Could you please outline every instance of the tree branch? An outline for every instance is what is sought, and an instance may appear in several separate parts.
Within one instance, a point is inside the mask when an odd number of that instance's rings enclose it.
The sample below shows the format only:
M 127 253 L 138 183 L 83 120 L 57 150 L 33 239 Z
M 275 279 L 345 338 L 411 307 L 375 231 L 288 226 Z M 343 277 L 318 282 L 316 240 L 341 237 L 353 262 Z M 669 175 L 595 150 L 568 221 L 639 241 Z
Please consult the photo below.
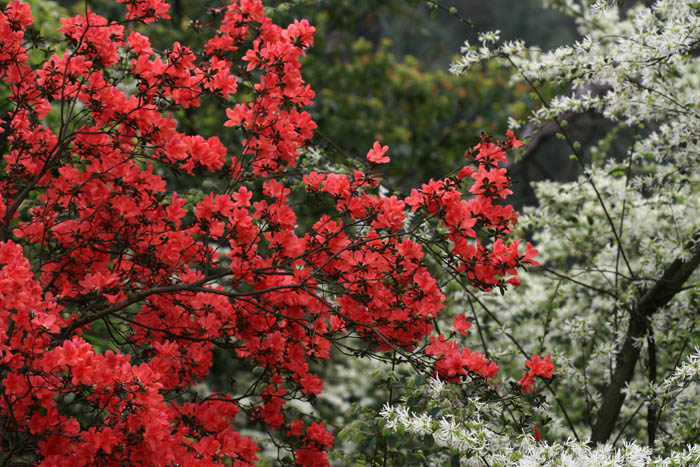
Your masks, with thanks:
M 610 383 L 604 393 L 602 406 L 598 412 L 597 420 L 592 433 L 591 442 L 596 444 L 605 443 L 609 438 L 613 431 L 625 398 L 623 390 L 629 383 L 634 375 L 634 371 L 641 349 L 638 342 L 648 331 L 650 317 L 667 304 L 676 294 L 682 290 L 685 282 L 700 265 L 700 231 L 696 231 L 688 247 L 692 256 L 687 262 L 678 257 L 668 266 L 663 275 L 652 287 L 643 294 L 631 314 L 626 338 L 622 347 L 617 355 L 615 370 Z

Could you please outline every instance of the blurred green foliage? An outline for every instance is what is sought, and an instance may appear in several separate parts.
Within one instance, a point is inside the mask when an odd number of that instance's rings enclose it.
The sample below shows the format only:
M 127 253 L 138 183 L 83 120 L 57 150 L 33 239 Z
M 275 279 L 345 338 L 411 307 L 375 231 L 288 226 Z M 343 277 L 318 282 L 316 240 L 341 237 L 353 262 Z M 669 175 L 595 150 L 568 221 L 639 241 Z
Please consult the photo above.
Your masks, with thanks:
M 317 96 L 313 110 L 315 119 L 322 133 L 349 154 L 363 158 L 375 139 L 389 146 L 392 163 L 384 168 L 390 184 L 405 191 L 429 179 L 443 176 L 461 163 L 465 149 L 478 142 L 479 133 L 484 132 L 497 136 L 504 134 L 508 117 L 522 118 L 527 109 L 527 97 L 524 88 L 510 88 L 507 83 L 509 75 L 507 69 L 491 63 L 479 73 L 456 77 L 442 70 L 424 70 L 412 55 L 399 58 L 389 51 L 391 43 L 387 38 L 375 46 L 365 39 L 360 38 L 353 42 L 349 59 L 329 66 L 316 56 L 310 55 L 305 63 L 305 75 L 314 86 Z

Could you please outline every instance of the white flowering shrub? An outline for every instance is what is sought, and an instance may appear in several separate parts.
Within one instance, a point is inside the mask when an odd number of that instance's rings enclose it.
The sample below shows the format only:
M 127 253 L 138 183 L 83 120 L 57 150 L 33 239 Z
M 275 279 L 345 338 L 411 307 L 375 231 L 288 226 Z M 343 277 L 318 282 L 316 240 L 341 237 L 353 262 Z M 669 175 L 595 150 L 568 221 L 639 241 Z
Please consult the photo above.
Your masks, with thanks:
M 650 6 L 632 5 L 623 14 L 615 1 L 548 0 L 543 3 L 573 17 L 583 38 L 576 43 L 543 53 L 520 42 L 499 43 L 498 32 L 480 34 L 478 46 L 466 43 L 450 71 L 465 74 L 472 65 L 487 60 L 505 60 L 514 66 L 514 78 L 538 89 L 543 84 L 564 91 L 551 100 L 543 99 L 526 124 L 529 129 L 555 124 L 581 167 L 579 179 L 570 183 L 538 182 L 533 187 L 539 203 L 520 218 L 520 228 L 532 236 L 543 266 L 522 275 L 523 286 L 506 295 L 476 294 L 453 283 L 453 308 L 470 316 L 475 325 L 467 339 L 479 339 L 487 356 L 505 365 L 517 355 L 551 354 L 556 366 L 553 382 L 537 382 L 530 406 L 515 403 L 508 388 L 523 374 L 523 368 L 503 368 L 500 384 L 492 390 L 435 382 L 415 389 L 413 394 L 384 407 L 381 414 L 385 429 L 419 441 L 429 439 L 437 446 L 427 458 L 434 464 L 473 465 L 548 465 L 594 466 L 700 465 L 700 325 L 700 114 L 700 2 L 688 0 L 658 0 Z M 577 144 L 567 132 L 563 119 L 588 113 L 604 116 L 612 127 L 609 137 Z M 610 150 L 622 133 L 634 136 L 624 154 Z

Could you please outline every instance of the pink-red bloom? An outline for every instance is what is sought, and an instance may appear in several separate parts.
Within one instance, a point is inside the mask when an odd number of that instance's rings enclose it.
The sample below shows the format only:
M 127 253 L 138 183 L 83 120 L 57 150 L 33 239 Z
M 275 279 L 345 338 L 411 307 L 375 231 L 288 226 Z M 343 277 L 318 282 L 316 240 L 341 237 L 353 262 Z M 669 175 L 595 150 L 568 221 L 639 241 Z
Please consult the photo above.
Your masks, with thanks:
M 368 161 L 372 163 L 379 164 L 388 163 L 390 160 L 389 156 L 385 156 L 386 152 L 389 150 L 389 146 L 383 146 L 377 141 L 375 141 L 372 149 L 368 152 L 366 157 Z
M 466 320 L 465 314 L 460 314 L 460 315 L 453 317 L 453 324 L 456 331 L 461 334 L 466 335 L 469 329 L 471 328 L 472 324 Z
M 524 393 L 534 392 L 534 377 L 537 376 L 548 379 L 552 379 L 555 366 L 553 362 L 551 362 L 551 354 L 548 354 L 543 360 L 539 355 L 535 355 L 530 359 L 526 361 L 526 366 L 530 369 L 519 381 Z

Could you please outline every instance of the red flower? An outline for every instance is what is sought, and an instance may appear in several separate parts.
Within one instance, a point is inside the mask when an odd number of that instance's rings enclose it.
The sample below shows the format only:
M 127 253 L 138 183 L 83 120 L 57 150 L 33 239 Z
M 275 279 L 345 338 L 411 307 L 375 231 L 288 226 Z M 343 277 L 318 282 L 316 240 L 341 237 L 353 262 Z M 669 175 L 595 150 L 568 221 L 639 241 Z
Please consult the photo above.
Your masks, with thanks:
M 534 379 L 532 373 L 528 372 L 520 378 L 519 383 L 522 387 L 524 393 L 526 394 L 529 392 L 534 392 L 534 388 L 533 387 L 534 383 Z
M 518 140 L 515 136 L 512 130 L 508 129 L 506 133 L 506 147 L 507 149 L 514 148 L 518 148 L 522 146 L 523 145 L 522 141 Z
M 526 361 L 526 366 L 531 369 L 519 380 L 519 384 L 523 387 L 523 393 L 534 392 L 533 386 L 534 384 L 534 376 L 539 376 L 548 379 L 552 379 L 553 375 L 552 372 L 555 368 L 554 364 L 551 360 L 551 354 L 548 354 L 545 359 L 541 359 L 540 355 L 535 355 L 530 359 Z
M 553 378 L 552 372 L 555 368 L 554 362 L 551 362 L 551 354 L 548 354 L 543 361 L 539 355 L 534 355 L 531 360 L 526 360 L 526 366 L 531 369 L 530 372 L 534 375 L 540 376 L 549 379 Z
M 378 164 L 387 163 L 391 160 L 388 156 L 383 155 L 388 151 L 389 147 L 387 146 L 383 146 L 377 141 L 375 141 L 372 149 L 368 152 L 366 157 L 369 162 Z
M 290 423 L 287 432 L 287 436 L 301 436 L 303 431 L 303 429 L 304 423 L 303 418 L 299 420 L 295 420 Z
M 471 328 L 472 324 L 466 320 L 466 315 L 462 313 L 460 315 L 453 317 L 453 323 L 455 330 L 461 334 L 466 335 L 469 329 Z
M 302 392 L 306 393 L 310 393 L 318 395 L 322 392 L 323 385 L 323 381 L 316 375 L 307 373 L 300 381 L 302 385 Z
M 306 435 L 309 441 L 314 443 L 322 448 L 330 448 L 334 441 L 334 437 L 325 429 L 324 422 L 319 423 L 315 422 L 312 422 L 306 431 Z

